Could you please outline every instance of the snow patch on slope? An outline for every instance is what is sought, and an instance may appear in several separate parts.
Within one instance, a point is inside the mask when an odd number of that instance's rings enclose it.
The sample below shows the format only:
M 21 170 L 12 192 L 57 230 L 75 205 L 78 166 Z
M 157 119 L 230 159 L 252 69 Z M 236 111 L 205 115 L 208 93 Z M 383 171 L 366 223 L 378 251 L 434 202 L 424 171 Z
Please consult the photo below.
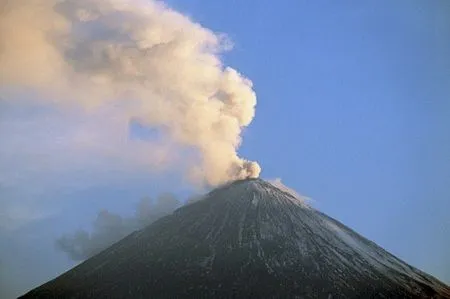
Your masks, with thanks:
M 267 182 L 278 189 L 290 195 L 302 203 L 308 206 L 308 202 L 312 202 L 312 199 L 303 195 L 301 195 L 293 189 L 289 187 L 282 183 L 281 178 L 274 178 L 276 179 L 268 180 Z
M 364 260 L 379 270 L 390 276 L 389 274 L 393 269 L 406 276 L 406 277 L 413 278 L 424 283 L 428 283 L 430 281 L 425 280 L 422 274 L 403 262 L 399 261 L 396 257 L 389 254 L 390 253 L 381 254 L 380 251 L 368 246 L 334 223 L 330 221 L 326 221 L 325 225 L 335 232 L 339 239 L 350 247 L 355 251 L 360 253 Z M 401 282 L 406 283 L 406 280 Z

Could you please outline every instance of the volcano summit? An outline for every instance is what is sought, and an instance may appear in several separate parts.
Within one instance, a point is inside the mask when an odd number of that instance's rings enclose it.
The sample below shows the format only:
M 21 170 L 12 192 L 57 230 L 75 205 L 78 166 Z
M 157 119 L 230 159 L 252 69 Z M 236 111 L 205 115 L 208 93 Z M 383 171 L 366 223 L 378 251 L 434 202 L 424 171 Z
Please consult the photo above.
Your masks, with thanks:
M 95 256 L 57 278 L 29 292 L 21 298 L 450 298 L 450 288 L 436 279 L 407 264 L 339 222 L 312 208 L 300 198 L 261 179 L 249 179 L 232 183 L 213 190 L 201 200 L 183 207 L 143 229 L 132 234 Z

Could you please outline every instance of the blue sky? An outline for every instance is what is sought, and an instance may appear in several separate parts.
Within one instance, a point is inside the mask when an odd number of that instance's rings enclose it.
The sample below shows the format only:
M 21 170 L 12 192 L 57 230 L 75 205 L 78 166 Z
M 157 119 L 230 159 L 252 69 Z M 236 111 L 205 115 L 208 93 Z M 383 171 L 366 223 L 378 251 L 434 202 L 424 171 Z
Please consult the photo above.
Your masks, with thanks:
M 450 284 L 450 219 L 447 214 L 450 209 L 450 66 L 450 1 L 368 1 L 356 4 L 349 1 L 231 1 L 169 0 L 167 4 L 213 31 L 226 33 L 234 43 L 233 50 L 223 55 L 224 64 L 233 66 L 253 81 L 258 100 L 255 119 L 245 131 L 240 153 L 245 157 L 259 161 L 263 169 L 262 178 L 281 178 L 285 184 L 303 194 L 314 199 L 314 206 L 349 226 L 409 263 Z M 136 203 L 142 196 L 171 190 L 183 197 L 191 190 L 178 176 L 170 173 L 156 176 L 137 160 L 133 159 L 135 152 L 122 146 L 109 132 L 115 131 L 108 125 L 94 124 L 53 111 L 49 113 L 40 108 L 0 102 L 0 108 L 9 113 L 0 114 L 0 134 L 5 137 L 0 143 L 0 209 L 0 250 L 4 253 L 0 260 L 0 265 L 9 265 L 16 277 L 23 277 L 22 282 L 14 281 L 16 292 L 43 282 L 72 266 L 63 254 L 54 250 L 54 241 L 60 234 L 80 228 L 88 228 L 98 211 L 103 208 L 126 215 L 131 214 Z M 83 153 L 73 151 L 69 136 L 78 136 L 75 127 L 96 140 L 106 139 L 120 150 L 131 151 L 122 164 L 114 164 L 115 156 L 86 158 Z M 26 170 L 17 170 L 14 161 L 42 160 L 48 152 L 63 153 L 40 165 L 28 165 Z M 42 270 L 30 274 L 26 269 L 31 266 Z M 62 170 L 58 166 L 58 161 L 70 161 Z M 29 148 L 32 143 L 33 153 L 13 150 Z M 24 99 L 35 95 L 23 92 Z M 94 135 L 91 126 L 100 127 Z M 137 129 L 132 134 L 141 134 Z
M 316 207 L 328 213 L 403 259 L 449 283 L 450 279 L 450 219 L 447 214 L 450 209 L 450 87 L 450 2 L 446 1 L 306 1 L 251 1 L 183 1 L 171 0 L 170 4 L 213 30 L 227 33 L 235 44 L 233 51 L 225 56 L 226 62 L 236 67 L 253 81 L 258 98 L 256 117 L 245 135 L 241 153 L 259 161 L 263 168 L 263 177 L 281 177 L 287 185 L 314 199 Z

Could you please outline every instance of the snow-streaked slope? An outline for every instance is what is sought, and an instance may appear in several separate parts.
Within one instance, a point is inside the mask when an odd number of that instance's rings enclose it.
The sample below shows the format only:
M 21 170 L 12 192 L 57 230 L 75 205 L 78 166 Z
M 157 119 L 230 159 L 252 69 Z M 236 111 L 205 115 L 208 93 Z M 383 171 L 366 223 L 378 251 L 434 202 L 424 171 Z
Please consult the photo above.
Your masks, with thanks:
M 30 292 L 25 298 L 238 298 L 450 298 L 450 289 L 434 278 L 408 265 L 337 221 L 312 208 L 300 197 L 290 193 L 288 189 L 278 187 L 259 179 L 235 182 L 212 191 L 201 200 L 180 209 L 142 230 L 132 234 L 103 252 L 54 280 Z

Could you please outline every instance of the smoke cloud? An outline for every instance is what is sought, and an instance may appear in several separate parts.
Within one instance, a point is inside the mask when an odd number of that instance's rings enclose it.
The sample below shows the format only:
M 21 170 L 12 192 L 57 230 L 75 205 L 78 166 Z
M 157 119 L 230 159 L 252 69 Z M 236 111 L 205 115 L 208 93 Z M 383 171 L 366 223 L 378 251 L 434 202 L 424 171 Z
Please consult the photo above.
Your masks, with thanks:
M 123 123 L 138 122 L 146 126 L 158 128 L 170 142 L 176 143 L 180 148 L 194 149 L 195 157 L 187 168 L 186 174 L 191 181 L 215 185 L 231 180 L 258 177 L 261 169 L 257 163 L 240 158 L 237 153 L 243 128 L 249 125 L 254 116 L 256 100 L 251 81 L 233 69 L 221 64 L 220 54 L 231 48 L 231 43 L 224 36 L 214 33 L 156 1 L 145 0 L 0 0 L 0 88 L 12 92 L 26 88 L 38 94 L 42 105 L 57 105 L 66 109 L 81 109 L 87 114 L 113 107 L 120 110 L 119 118 L 124 119 Z
M 98 213 L 97 217 L 93 223 L 92 232 L 84 230 L 80 230 L 72 234 L 65 234 L 56 241 L 57 248 L 66 253 L 73 261 L 83 261 L 95 255 L 131 233 L 148 225 L 162 217 L 171 213 L 180 206 L 180 202 L 176 199 L 174 195 L 168 193 L 160 195 L 155 202 L 148 197 L 141 199 L 136 208 L 134 217 L 125 218 L 117 214 L 112 213 L 104 209 Z

